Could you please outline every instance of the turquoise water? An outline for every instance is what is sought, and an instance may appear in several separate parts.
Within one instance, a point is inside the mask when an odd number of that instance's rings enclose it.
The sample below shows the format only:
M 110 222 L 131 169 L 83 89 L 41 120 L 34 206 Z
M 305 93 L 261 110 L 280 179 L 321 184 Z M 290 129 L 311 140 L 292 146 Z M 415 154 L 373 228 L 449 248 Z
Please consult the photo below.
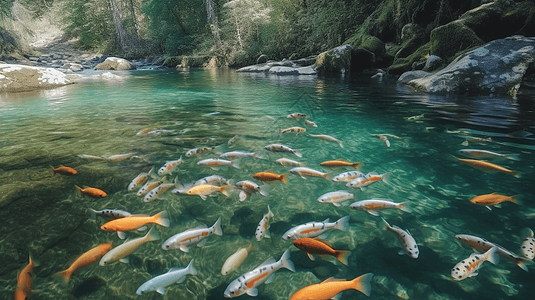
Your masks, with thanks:
M 0 167 L 2 234 L 0 257 L 6 264 L 0 268 L 1 296 L 12 299 L 18 271 L 26 265 L 28 252 L 41 261 L 41 266 L 35 268 L 32 299 L 221 299 L 228 284 L 240 275 L 253 269 L 271 256 L 277 260 L 289 248 L 297 272 L 280 269 L 272 283 L 259 286 L 259 299 L 287 299 L 297 290 L 330 277 L 351 279 L 369 272 L 375 273 L 370 299 L 529 299 L 534 292 L 534 266 L 530 261 L 527 273 L 503 257 L 497 266 L 485 261 L 478 276 L 457 282 L 450 279 L 451 268 L 473 252 L 455 239 L 455 234 L 470 234 L 484 238 L 520 255 L 521 232 L 526 226 L 535 229 L 533 175 L 535 140 L 535 106 L 530 98 L 470 97 L 436 96 L 413 92 L 404 86 L 363 78 L 269 77 L 224 71 L 141 71 L 117 73 L 123 79 L 113 82 L 85 80 L 78 84 L 41 92 L 0 95 Z M 156 227 L 162 239 L 142 245 L 130 258 L 130 262 L 101 267 L 97 263 L 75 272 L 68 286 L 60 285 L 51 275 L 67 268 L 76 257 L 98 244 L 111 242 L 116 246 L 122 243 L 115 233 L 100 230 L 104 218 L 90 219 L 89 209 L 122 209 L 137 214 L 154 214 L 164 210 L 170 213 L 171 227 Z M 288 183 L 274 182 L 267 197 L 256 194 L 239 203 L 237 190 L 228 198 L 218 192 L 204 202 L 200 197 L 165 193 L 154 202 L 147 203 L 126 189 L 133 177 L 181 156 L 185 162 L 169 177 L 186 185 L 208 175 L 217 174 L 234 181 L 251 180 L 254 172 L 269 171 L 288 175 Z M 288 173 L 290 168 L 274 163 L 281 156 L 293 159 L 334 176 L 352 168 L 329 169 L 318 165 L 323 161 L 339 159 L 362 163 L 361 172 L 388 173 L 389 183 L 375 182 L 367 190 L 349 189 L 356 197 L 341 207 L 317 202 L 317 198 L 328 192 L 347 189 L 345 185 L 320 178 L 302 178 Z M 326 239 L 336 250 L 351 250 L 348 267 L 332 258 L 311 260 L 281 236 L 291 227 L 311 221 L 335 220 L 350 215 L 350 231 L 333 231 Z M 163 251 L 161 244 L 172 235 L 203 224 L 210 226 L 221 216 L 223 236 L 209 236 L 205 247 L 191 247 L 189 254 L 178 250 Z M 516 155 L 518 160 L 500 159 L 492 162 L 522 173 L 520 178 L 501 173 L 487 173 L 459 163 L 452 156 L 466 158 L 458 150 L 468 148 Z M 195 164 L 200 160 L 219 156 L 211 151 L 197 158 L 183 156 L 190 148 L 215 146 L 222 152 L 234 150 L 258 151 L 264 159 L 245 158 L 240 161 L 241 168 L 224 167 L 214 170 Z M 198 273 L 180 284 L 172 285 L 163 296 L 153 292 L 139 296 L 134 293 L 142 283 L 174 267 L 185 267 L 192 258 Z M 353 201 L 383 197 L 412 204 L 412 213 L 393 209 L 382 211 L 380 218 L 348 207 Z M 381 217 L 411 233 L 421 249 L 417 260 L 397 253 L 400 249 L 392 232 L 384 231 Z M 473 196 L 492 193 L 518 195 L 524 204 L 504 203 L 501 208 L 488 209 L 468 202 Z M 227 257 L 252 243 L 254 249 L 236 271 L 226 276 L 221 275 L 221 268 Z M 254 240 L 255 229 L 269 206 L 274 214 L 271 223 L 271 239 Z M 97 187 L 109 195 L 101 200 L 77 196 L 75 185 Z M 83 159 L 79 155 L 108 156 L 134 152 L 135 158 L 117 162 Z M 303 158 L 287 153 L 273 153 L 263 149 L 270 143 L 281 143 L 301 151 Z M 79 171 L 75 176 L 53 175 L 50 166 L 67 165 Z M 293 112 L 306 113 L 319 127 L 306 127 L 302 121 L 285 118 Z M 390 133 L 403 138 L 408 142 L 392 139 L 390 148 L 371 134 Z M 311 138 L 308 134 L 328 134 L 342 141 L 343 148 L 332 142 Z M 466 136 L 493 139 L 485 144 L 470 143 L 463 147 Z M 298 135 L 278 132 L 292 126 L 302 126 L 308 130 Z M 357 291 L 345 291 L 341 299 L 366 299 Z M 159 134 L 135 135 L 145 128 L 164 131 Z M 230 148 L 226 142 L 236 135 L 242 138 Z

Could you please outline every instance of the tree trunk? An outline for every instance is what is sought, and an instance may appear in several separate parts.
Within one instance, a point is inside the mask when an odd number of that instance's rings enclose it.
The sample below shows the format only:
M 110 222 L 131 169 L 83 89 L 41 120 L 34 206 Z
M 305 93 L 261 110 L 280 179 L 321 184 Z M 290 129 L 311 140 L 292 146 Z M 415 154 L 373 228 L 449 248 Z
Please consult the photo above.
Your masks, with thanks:
M 119 9 L 117 5 L 116 0 L 109 0 L 110 6 L 112 10 L 113 22 L 114 22 L 117 36 L 117 42 L 120 48 L 125 52 L 129 52 L 129 47 L 127 39 L 127 34 L 122 25 L 120 13 Z

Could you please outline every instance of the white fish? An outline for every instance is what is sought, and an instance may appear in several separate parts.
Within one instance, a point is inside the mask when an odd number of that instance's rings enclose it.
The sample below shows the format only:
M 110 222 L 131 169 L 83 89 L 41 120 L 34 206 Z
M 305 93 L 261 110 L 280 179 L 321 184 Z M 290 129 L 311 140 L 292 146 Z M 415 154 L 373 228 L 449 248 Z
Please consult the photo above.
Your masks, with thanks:
M 312 121 L 305 119 L 304 122 L 307 126 L 318 127 L 318 125 L 317 125 Z
M 502 154 L 494 152 L 484 150 L 470 149 L 461 149 L 460 152 L 465 155 L 468 156 L 476 158 L 491 158 L 489 159 L 503 158 L 513 160 L 518 160 L 518 159 L 517 155 L 512 155 Z
M 215 149 L 216 148 L 210 147 L 198 147 L 200 148 L 189 149 L 191 150 L 187 151 L 185 155 L 186 157 L 199 156 L 202 154 L 206 153 Z
M 342 191 L 336 191 L 327 193 L 321 196 L 316 200 L 321 203 L 332 203 L 335 207 L 336 205 L 338 207 L 342 205 L 340 203 L 347 201 L 351 199 L 354 199 L 354 194 L 352 194 L 345 190 L 340 190 Z
M 304 164 L 300 162 L 286 158 L 280 158 L 275 161 L 281 165 L 286 166 L 303 166 Z
M 120 154 L 112 155 L 105 158 L 109 161 L 117 162 L 125 160 L 130 158 L 134 158 L 134 154 L 136 153 L 127 153 L 123 154 Z
M 329 219 L 327 219 L 322 222 L 311 222 L 296 226 L 285 232 L 282 238 L 285 240 L 295 239 L 308 237 L 309 238 L 317 237 L 321 235 L 328 230 L 335 229 L 346 231 L 349 229 L 349 215 L 341 218 L 335 222 L 329 223 Z
M 359 188 L 363 190 L 369 185 L 380 180 L 388 184 L 388 180 L 387 173 L 380 175 L 374 172 L 371 172 L 367 174 L 366 173 L 365 177 L 359 177 L 351 181 L 346 184 L 347 187 L 355 188 Z
M 105 157 L 92 155 L 82 154 L 80 155 L 78 155 L 78 157 L 86 159 L 99 160 L 107 160 L 107 158 Z
M 97 215 L 98 216 L 109 219 L 118 219 L 126 217 L 131 216 L 131 213 L 126 211 L 114 209 L 106 209 L 98 211 L 90 208 L 91 216 L 91 218 L 95 219 Z
M 321 177 L 330 180 L 329 175 L 328 173 L 324 173 L 310 168 L 304 167 L 295 167 L 288 171 L 291 173 L 295 175 L 297 175 L 303 178 L 308 177 Z
M 219 186 L 232 184 L 231 183 L 232 179 L 225 179 L 224 177 L 217 175 L 212 175 L 205 177 L 198 180 L 193 184 L 193 186 L 204 185 L 204 184 L 213 185 L 219 185 Z
M 186 268 L 172 268 L 166 273 L 155 277 L 149 280 L 144 283 L 137 289 L 136 294 L 141 295 L 146 292 L 151 291 L 157 291 L 158 293 L 163 295 L 171 284 L 184 282 L 186 278 L 186 275 L 197 275 L 197 270 L 193 266 L 193 258 Z
M 309 136 L 316 138 L 322 139 L 323 140 L 330 141 L 338 143 L 341 148 L 343 148 L 342 142 L 335 138 L 331 136 L 327 135 L 316 135 L 310 134 Z
M 237 135 L 235 135 L 235 136 L 228 140 L 228 145 L 229 147 L 233 146 L 234 143 L 242 139 Z
M 147 135 L 160 135 L 164 133 L 172 133 L 175 131 L 173 130 L 157 129 L 158 130 L 153 130 L 148 132 Z
M 350 206 L 352 208 L 365 211 L 374 216 L 379 216 L 379 213 L 376 211 L 389 208 L 396 208 L 406 212 L 411 212 L 410 206 L 409 202 L 396 203 L 389 199 L 371 199 L 367 200 L 363 200 L 352 203 Z
M 143 196 L 150 192 L 152 190 L 160 185 L 165 181 L 165 177 L 159 180 L 147 182 L 143 187 L 142 185 L 141 189 L 135 194 L 138 196 Z
M 268 213 L 265 214 L 259 223 L 255 232 L 255 236 L 257 241 L 261 241 L 264 237 L 269 238 L 270 238 L 269 228 L 270 228 L 269 222 L 274 215 L 273 214 L 270 209 L 269 204 L 268 206 Z
M 396 226 L 391 226 L 387 221 L 383 219 L 385 225 L 384 230 L 390 231 L 394 233 L 403 249 L 397 253 L 401 255 L 406 254 L 413 258 L 417 258 L 419 254 L 419 250 L 416 242 L 409 232 L 402 229 Z
M 302 157 L 302 154 L 297 150 L 295 150 L 289 147 L 282 144 L 278 144 L 276 143 L 274 144 L 270 144 L 266 146 L 265 145 L 265 149 L 273 152 L 283 152 L 292 153 L 296 155 L 298 157 Z
M 496 254 L 509 260 L 516 264 L 521 268 L 527 272 L 528 270 L 527 266 L 525 265 L 526 259 L 521 257 L 517 256 L 506 249 L 498 245 L 476 236 L 461 234 L 455 236 L 456 239 L 469 246 L 476 252 L 480 253 L 485 252 L 494 247 L 497 247 Z
M 157 172 L 159 176 L 164 176 L 164 175 L 172 173 L 176 168 L 178 166 L 183 163 L 182 157 L 178 158 L 180 159 L 174 161 L 170 161 L 163 165 Z
M 250 296 L 258 296 L 258 291 L 257 287 L 263 283 L 270 283 L 273 279 L 273 273 L 280 269 L 282 267 L 286 268 L 295 273 L 295 268 L 292 261 L 290 261 L 290 255 L 289 250 L 286 250 L 279 261 L 275 262 L 273 258 L 269 258 L 263 263 L 256 268 L 242 275 L 230 283 L 224 292 L 224 296 L 227 298 L 237 297 L 246 293 Z
M 167 184 L 162 184 L 153 189 L 146 194 L 143 201 L 146 203 L 151 202 L 157 199 L 166 191 L 176 186 L 175 183 L 169 183 Z
M 243 262 L 247 257 L 252 248 L 252 244 L 247 248 L 242 248 L 238 249 L 235 253 L 228 257 L 222 267 L 221 272 L 222 275 L 226 275 L 232 272 L 238 268 Z
M 128 191 L 132 191 L 139 187 L 139 186 L 144 184 L 148 179 L 151 175 L 149 174 L 152 174 L 153 168 L 151 168 L 151 170 L 149 172 L 145 173 L 141 173 L 135 178 L 132 181 L 129 185 L 128 187 Z
M 209 159 L 202 160 L 198 162 L 197 161 L 197 165 L 206 166 L 211 168 L 215 170 L 216 169 L 221 166 L 232 166 L 239 169 L 240 167 L 238 160 L 232 161 L 216 158 L 211 158 Z
M 377 137 L 388 147 L 390 147 L 390 142 L 386 136 L 384 135 L 376 134 L 371 135 Z
M 496 265 L 499 261 L 499 257 L 496 253 L 498 247 L 493 247 L 483 254 L 472 253 L 469 258 L 462 261 L 455 265 L 451 272 L 451 276 L 453 280 L 458 281 L 462 280 L 469 277 L 473 277 L 479 274 L 476 272 L 484 261 L 488 261 Z
M 305 132 L 306 130 L 305 128 L 299 127 L 289 127 L 291 128 L 281 129 L 280 128 L 280 133 L 287 133 L 287 132 L 291 133 L 295 133 L 297 136 L 300 133 Z
M 233 160 L 236 159 L 240 159 L 246 157 L 262 158 L 259 154 L 258 152 L 235 151 L 234 151 L 230 151 L 232 152 L 227 152 L 220 155 L 221 158 Z
M 235 186 L 241 190 L 239 194 L 239 201 L 241 202 L 245 201 L 248 196 L 252 194 L 257 192 L 261 194 L 263 196 L 268 196 L 269 185 L 264 185 L 260 186 L 253 182 L 248 180 L 238 182 Z
M 206 242 L 205 238 L 213 234 L 221 236 L 224 234 L 221 227 L 221 217 L 219 217 L 212 227 L 208 227 L 204 225 L 199 226 L 174 235 L 165 241 L 162 246 L 162 249 L 166 250 L 175 249 L 179 249 L 184 252 L 189 252 L 189 247 L 193 245 L 200 247 L 204 246 Z
M 476 137 L 468 136 L 462 144 L 464 146 L 468 146 L 470 142 L 471 143 L 484 144 L 487 142 L 492 142 L 492 138 L 491 137 L 485 138 Z
M 535 256 L 535 251 L 534 253 L 535 245 L 535 240 L 533 231 L 529 228 L 525 228 L 522 235 L 525 236 L 521 245 L 521 251 L 524 257 L 532 261 Z
M 425 118 L 424 114 L 420 114 L 422 115 L 417 115 L 409 117 L 406 119 L 407 121 L 420 122 L 421 122 L 421 120 Z
M 309 117 L 305 114 L 297 112 L 287 115 L 287 118 L 292 118 L 297 120 L 302 118 L 306 118 Z
M 101 259 L 99 263 L 100 266 L 103 266 L 111 264 L 117 261 L 120 261 L 124 263 L 128 263 L 128 255 L 132 254 L 136 249 L 145 243 L 151 241 L 159 240 L 160 238 L 154 227 L 143 237 L 128 240 L 124 243 L 112 249 L 104 255 Z
M 351 171 L 347 172 L 341 173 L 334 177 L 333 180 L 335 182 L 349 182 L 359 177 L 363 177 L 365 176 L 362 172 L 358 171 Z

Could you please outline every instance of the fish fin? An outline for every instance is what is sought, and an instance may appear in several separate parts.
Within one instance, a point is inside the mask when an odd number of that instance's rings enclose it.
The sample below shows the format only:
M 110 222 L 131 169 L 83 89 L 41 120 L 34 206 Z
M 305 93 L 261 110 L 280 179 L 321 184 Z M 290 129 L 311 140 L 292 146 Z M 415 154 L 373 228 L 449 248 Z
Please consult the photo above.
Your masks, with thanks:
M 75 185 L 75 186 L 77 189 L 77 194 L 79 197 L 83 197 L 82 188 L 78 187 L 80 186 Z
M 323 239 L 325 239 L 330 235 L 331 231 L 328 231 L 318 236 L 318 238 Z
M 348 261 L 350 254 L 351 256 L 351 251 L 337 251 L 337 253 L 335 257 L 342 263 L 345 265 L 348 265 Z
M 405 255 L 406 254 L 404 250 L 403 249 L 398 251 L 398 255 Z
M 343 231 L 347 231 L 349 228 L 349 223 L 350 217 L 348 216 L 347 216 L 340 218 L 336 223 L 336 224 L 334 228 Z
M 265 282 L 265 284 L 269 284 L 269 283 L 273 282 L 273 281 L 275 277 L 275 273 L 272 274 L 272 275 L 268 277 L 268 278 Z
M 475 272 L 471 274 L 470 273 L 469 277 L 474 277 L 478 275 L 479 274 Z
M 259 193 L 263 196 L 266 196 L 266 198 L 269 194 L 269 189 L 272 187 L 268 185 L 262 185 L 261 187 L 260 185 L 260 189 Z
M 480 254 L 483 253 L 479 250 L 475 248 L 472 248 L 473 252 L 477 254 Z
M 119 260 L 120 262 L 128 264 L 129 263 L 129 259 L 130 258 L 127 257 L 123 258 Z
M 213 233 L 222 237 L 223 233 L 221 226 L 221 217 L 219 217 L 212 227 L 214 231 Z
M 487 209 L 491 211 L 493 209 L 489 206 L 485 206 Z
M 182 276 L 179 280 L 176 281 L 177 284 L 182 283 L 186 280 L 186 276 Z
M 337 294 L 330 299 L 337 300 L 341 299 L 342 295 L 341 291 L 340 293 Z
M 269 258 L 262 263 L 262 264 L 257 267 L 257 268 L 265 265 L 271 264 L 276 262 L 274 258 L 273 257 L 269 257 Z
M 126 238 L 126 234 L 125 233 L 121 231 L 117 231 L 117 234 L 120 239 L 123 240 Z
M 410 202 L 401 202 L 403 203 L 399 203 L 398 206 L 399 209 L 405 212 L 411 213 L 412 211 L 411 205 Z
M 388 179 L 388 173 L 384 173 L 382 176 L 382 180 L 384 183 L 388 183 L 389 182 Z
M 167 289 L 163 287 L 162 288 L 158 288 L 156 291 L 160 294 L 164 295 Z
M 495 205 L 494 206 L 494 207 L 499 208 L 503 207 L 500 205 L 502 204 L 497 204 Z
M 219 170 L 219 167 L 210 167 L 211 169 L 215 171 Z
M 520 154 L 506 154 L 508 155 L 503 155 L 504 158 L 516 161 L 520 161 Z
M 160 239 L 160 235 L 158 233 L 155 229 L 155 227 L 153 227 L 146 235 L 145 237 L 149 240 L 147 241 L 153 241 L 158 240 Z
M 337 207 L 340 207 L 341 206 L 340 203 L 334 202 L 332 202 L 333 205 Z
M 207 241 L 207 239 L 205 239 L 201 240 L 198 244 L 197 242 L 197 247 L 202 247 L 206 245 Z
M 315 259 L 312 254 L 311 254 L 307 252 L 307 256 L 311 259 L 309 260 L 315 261 Z
M 189 252 L 189 248 L 185 246 L 180 246 L 179 249 L 184 252 L 188 253 Z
M 342 149 L 343 147 L 342 142 L 338 142 L 339 145 Z
M 468 140 L 466 140 L 460 145 L 464 146 L 468 146 L 469 144 Z
M 246 200 L 249 194 L 248 193 L 244 191 L 240 191 L 239 196 L 239 201 L 242 202 Z
M 286 174 L 282 174 L 280 180 L 282 182 L 285 184 L 287 184 L 287 179 L 286 181 L 287 176 Z
M 364 187 L 360 187 L 360 190 L 364 192 L 369 188 L 362 186 Z
M 486 260 L 496 265 L 499 261 L 499 257 L 497 253 L 496 253 L 498 248 L 495 245 L 494 247 L 487 251 L 486 256 Z
M 295 268 L 293 263 L 290 259 L 290 251 L 288 250 L 286 250 L 281 257 L 280 260 L 282 267 L 284 267 L 293 272 L 295 272 Z
M 250 296 L 254 297 L 258 296 L 258 290 L 257 288 L 253 288 L 253 289 L 246 290 L 248 291 L 246 293 Z
M 65 286 L 69 284 L 68 283 L 73 272 L 69 269 L 66 269 L 66 270 L 56 273 L 53 276 L 53 278 Z
M 96 219 L 96 213 L 97 211 L 91 208 L 89 208 L 90 213 L 90 215 L 91 213 L 90 218 L 94 220 Z
M 199 196 L 202 200 L 206 200 L 207 198 L 207 196 L 205 195 L 199 195 Z
M 319 284 L 322 284 L 332 282 L 346 281 L 344 279 L 340 279 L 332 277 L 326 279 Z
M 355 163 L 353 163 L 352 166 L 356 169 L 358 170 L 361 166 L 361 163 L 359 162 Z
M 523 260 L 518 260 L 516 263 L 518 267 L 519 267 L 524 270 L 524 271 L 529 272 L 528 268 L 525 264 Z
M 264 237 L 267 238 L 271 238 L 271 236 L 269 230 L 266 230 Z
M 294 154 L 298 157 L 300 157 L 301 159 L 302 155 L 300 152 L 301 151 L 295 150 L 294 149 L 293 154 Z
M 371 282 L 373 277 L 373 273 L 368 273 L 358 277 L 351 281 L 356 284 L 355 285 L 355 289 L 358 290 L 367 296 L 369 296 L 371 292 Z
M 168 217 L 168 213 L 165 211 L 163 211 L 154 216 L 156 220 L 156 224 L 166 227 L 168 227 L 170 226 L 170 222 Z
M 221 186 L 220 192 L 226 196 L 226 197 L 230 197 L 229 191 L 232 187 L 231 185 L 227 185 L 222 187 Z
M 508 173 L 516 178 L 520 178 L 521 177 L 521 173 L 517 171 L 510 171 L 512 172 Z
M 379 216 L 379 213 L 375 211 L 373 211 L 367 210 L 368 213 L 374 216 Z
M 522 229 L 521 234 L 522 239 L 524 239 L 530 237 L 534 237 L 534 233 L 530 228 L 526 227 L 527 228 Z
M 517 195 L 515 195 L 511 197 L 511 202 L 515 203 L 519 205 L 522 205 L 523 203 L 523 201 L 519 199 L 519 196 Z
M 328 218 L 323 221 L 321 222 L 325 223 L 330 222 L 330 218 Z

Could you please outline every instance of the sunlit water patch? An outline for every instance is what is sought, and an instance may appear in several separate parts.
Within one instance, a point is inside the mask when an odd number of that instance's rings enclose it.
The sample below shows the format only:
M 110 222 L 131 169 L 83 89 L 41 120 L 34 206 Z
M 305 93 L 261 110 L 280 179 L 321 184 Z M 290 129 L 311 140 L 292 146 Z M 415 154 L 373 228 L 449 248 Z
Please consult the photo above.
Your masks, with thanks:
M 42 262 L 35 270 L 33 299 L 221 299 L 228 284 L 240 275 L 252 270 L 271 256 L 277 260 L 288 248 L 297 272 L 278 270 L 272 283 L 259 286 L 259 299 L 287 299 L 297 290 L 331 277 L 348 279 L 374 272 L 371 299 L 529 299 L 534 292 L 533 276 L 504 259 L 495 267 L 486 261 L 478 276 L 455 282 L 450 277 L 451 268 L 473 252 L 454 238 L 456 234 L 472 234 L 494 242 L 521 256 L 522 228 L 535 228 L 532 184 L 535 143 L 534 105 L 531 99 L 447 97 L 416 93 L 394 83 L 352 78 L 276 77 L 201 70 L 188 72 L 164 71 L 118 72 L 122 80 L 110 82 L 86 80 L 79 84 L 46 91 L 0 96 L 0 168 L 2 231 L 0 279 L 2 297 L 12 298 L 18 270 L 26 266 L 29 252 Z M 89 209 L 123 209 L 135 214 L 169 213 L 170 227 L 155 226 L 161 240 L 144 243 L 130 258 L 129 262 L 102 267 L 96 263 L 74 273 L 67 287 L 52 278 L 55 273 L 67 268 L 76 257 L 100 243 L 111 242 L 116 246 L 122 243 L 116 234 L 99 229 L 105 220 L 90 218 Z M 164 182 L 185 186 L 214 173 L 236 182 L 253 179 L 255 172 L 269 171 L 289 176 L 287 184 L 277 181 L 270 184 L 268 197 L 254 193 L 241 203 L 236 189 L 227 197 L 218 192 L 204 201 L 198 196 L 171 194 L 169 190 L 149 204 L 126 187 L 137 175 L 181 157 L 184 161 Z M 281 237 L 290 227 L 309 222 L 334 221 L 350 215 L 350 228 L 346 231 L 333 230 L 325 239 L 337 250 L 351 250 L 348 267 L 333 258 L 310 260 L 306 254 Z M 362 163 L 361 171 L 388 175 L 387 183 L 379 181 L 360 191 L 323 178 L 295 176 L 274 160 L 284 157 L 301 162 L 307 167 L 328 173 L 331 177 L 354 168 L 325 168 L 319 163 L 339 159 Z M 162 243 L 172 235 L 202 225 L 211 226 L 221 216 L 223 236 L 209 235 L 205 247 L 191 247 L 189 252 L 162 249 Z M 170 287 L 163 297 L 154 292 L 138 296 L 135 291 L 142 283 L 175 267 L 185 267 L 193 258 L 198 274 Z M 520 172 L 520 178 L 497 172 L 488 173 L 460 163 L 461 149 L 478 149 L 513 155 L 515 159 L 497 159 L 493 163 Z M 349 208 L 351 202 L 375 198 L 390 199 L 396 202 L 411 202 L 412 213 L 394 209 L 380 211 L 380 217 Z M 417 260 L 397 253 L 401 250 L 393 233 L 384 230 L 383 219 L 411 233 L 421 249 Z M 200 161 L 233 150 L 257 152 L 261 158 L 240 158 L 239 167 L 223 166 L 215 170 L 196 164 Z M 503 203 L 501 208 L 488 208 L 470 203 L 472 196 L 494 193 L 519 196 L 523 204 Z M 222 263 L 239 249 L 253 246 L 246 260 L 232 274 L 221 276 Z M 316 201 L 323 194 L 339 190 L 349 190 L 355 197 L 340 207 Z M 256 242 L 255 229 L 269 206 L 274 215 L 269 230 L 272 237 Z M 78 196 L 74 185 L 100 188 L 108 194 L 103 199 Z M 281 143 L 301 152 L 302 156 L 265 150 L 266 144 Z M 319 127 L 306 126 L 304 121 L 286 118 L 295 111 L 307 114 Z M 71 166 L 79 172 L 73 176 L 53 174 L 51 166 Z M 185 157 L 186 151 L 198 147 L 217 147 L 197 157 Z M 345 291 L 341 299 L 366 298 L 357 291 Z M 303 133 L 279 133 L 283 129 L 296 126 L 307 128 Z M 331 135 L 342 143 L 313 138 L 309 134 Z M 116 162 L 105 159 L 118 154 L 131 154 L 130 158 Z M 374 134 L 394 134 L 388 146 Z M 227 142 L 237 135 L 240 139 L 230 147 Z M 143 236 L 147 231 L 130 234 L 134 238 Z

